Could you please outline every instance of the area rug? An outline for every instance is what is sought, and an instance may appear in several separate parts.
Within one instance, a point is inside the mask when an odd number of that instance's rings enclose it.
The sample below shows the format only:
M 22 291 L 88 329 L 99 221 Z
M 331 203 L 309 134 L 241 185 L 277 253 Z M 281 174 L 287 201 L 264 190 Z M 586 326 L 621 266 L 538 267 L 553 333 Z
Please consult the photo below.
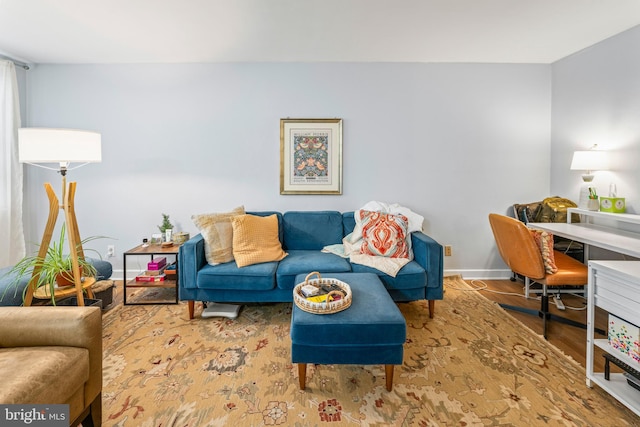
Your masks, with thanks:
M 236 320 L 213 318 L 188 320 L 186 305 L 117 306 L 104 315 L 104 353 L 103 426 L 171 426 L 421 426 L 630 426 L 640 424 L 636 416 L 600 389 L 586 387 L 584 369 L 516 320 L 497 305 L 476 292 L 460 290 L 470 288 L 462 279 L 450 278 L 446 282 L 445 299 L 436 303 L 436 317 L 429 320 L 426 301 L 398 304 L 408 323 L 403 365 L 396 367 L 392 393 L 385 390 L 384 366 L 328 365 L 308 366 L 305 392 L 299 390 L 296 366 L 291 363 L 289 329 L 292 305 L 288 303 L 245 305 Z

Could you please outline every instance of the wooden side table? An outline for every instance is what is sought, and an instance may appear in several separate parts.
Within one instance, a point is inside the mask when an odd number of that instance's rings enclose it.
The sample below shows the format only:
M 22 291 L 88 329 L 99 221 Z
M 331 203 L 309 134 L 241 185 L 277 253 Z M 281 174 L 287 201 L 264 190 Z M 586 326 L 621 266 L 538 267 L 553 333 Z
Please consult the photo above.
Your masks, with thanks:
M 168 304 L 178 304 L 178 254 L 180 245 L 175 245 L 168 247 L 163 247 L 158 244 L 151 244 L 147 246 L 140 245 L 123 253 L 123 305 Z M 130 256 L 148 256 L 152 261 L 156 255 L 161 256 L 169 255 L 174 256 L 176 268 L 175 273 L 171 279 L 168 274 L 164 281 L 160 282 L 137 282 L 135 278 L 131 280 L 127 280 L 127 258 Z M 131 288 L 171 288 L 175 289 L 175 300 L 170 301 L 134 302 L 127 301 L 127 289 Z

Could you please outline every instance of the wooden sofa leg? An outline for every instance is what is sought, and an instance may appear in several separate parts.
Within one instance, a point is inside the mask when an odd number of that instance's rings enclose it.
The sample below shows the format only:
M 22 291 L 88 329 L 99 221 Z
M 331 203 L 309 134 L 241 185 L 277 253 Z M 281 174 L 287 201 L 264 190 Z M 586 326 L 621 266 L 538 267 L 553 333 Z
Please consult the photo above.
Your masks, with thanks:
M 100 393 L 92 403 L 90 407 L 90 416 L 94 427 L 101 427 L 102 423 L 102 398 Z
M 307 364 L 305 363 L 298 363 L 299 384 L 300 389 L 303 390 L 305 389 L 306 377 L 306 372 Z
M 189 300 L 188 302 L 188 306 L 189 320 L 194 319 L 195 303 L 195 301 L 193 300 Z
M 392 391 L 393 383 L 394 369 L 394 365 L 390 364 L 386 364 L 388 365 L 385 365 L 385 369 L 386 387 L 387 391 L 391 392 Z
M 435 308 L 435 300 L 429 300 L 428 302 L 429 314 L 429 318 L 431 318 L 431 320 L 434 316 Z
M 102 398 L 100 393 L 89 406 L 89 407 L 84 410 L 77 420 L 73 421 L 70 425 L 75 427 L 82 424 L 82 427 L 101 427 L 102 423 Z

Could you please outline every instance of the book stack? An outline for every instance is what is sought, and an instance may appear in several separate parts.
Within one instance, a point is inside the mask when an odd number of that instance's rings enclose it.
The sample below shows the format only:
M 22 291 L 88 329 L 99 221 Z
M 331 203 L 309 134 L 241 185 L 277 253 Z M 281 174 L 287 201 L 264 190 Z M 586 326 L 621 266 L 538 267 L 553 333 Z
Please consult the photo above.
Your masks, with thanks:
M 149 270 L 158 270 L 165 267 L 167 262 L 165 257 L 159 257 L 161 258 L 156 258 L 149 262 L 147 266 L 148 271 Z
M 162 257 L 160 258 L 156 258 L 147 264 L 147 269 L 144 274 L 136 275 L 136 282 L 163 282 L 166 278 L 165 270 L 167 266 L 166 261 L 166 257 Z
M 169 279 L 173 278 L 174 280 L 177 273 L 177 267 L 175 263 L 173 263 L 168 265 L 165 267 L 164 272 Z

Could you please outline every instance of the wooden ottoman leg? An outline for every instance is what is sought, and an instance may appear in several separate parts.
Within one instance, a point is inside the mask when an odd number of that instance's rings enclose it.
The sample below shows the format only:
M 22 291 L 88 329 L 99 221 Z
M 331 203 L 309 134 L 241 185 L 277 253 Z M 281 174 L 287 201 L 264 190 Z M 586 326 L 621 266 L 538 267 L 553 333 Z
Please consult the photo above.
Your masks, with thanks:
M 306 370 L 307 364 L 305 363 L 298 363 L 299 384 L 300 389 L 303 390 L 305 389 L 306 375 Z
M 395 365 L 389 364 L 388 363 L 385 367 L 386 387 L 387 391 L 392 391 L 393 384 L 394 366 Z

